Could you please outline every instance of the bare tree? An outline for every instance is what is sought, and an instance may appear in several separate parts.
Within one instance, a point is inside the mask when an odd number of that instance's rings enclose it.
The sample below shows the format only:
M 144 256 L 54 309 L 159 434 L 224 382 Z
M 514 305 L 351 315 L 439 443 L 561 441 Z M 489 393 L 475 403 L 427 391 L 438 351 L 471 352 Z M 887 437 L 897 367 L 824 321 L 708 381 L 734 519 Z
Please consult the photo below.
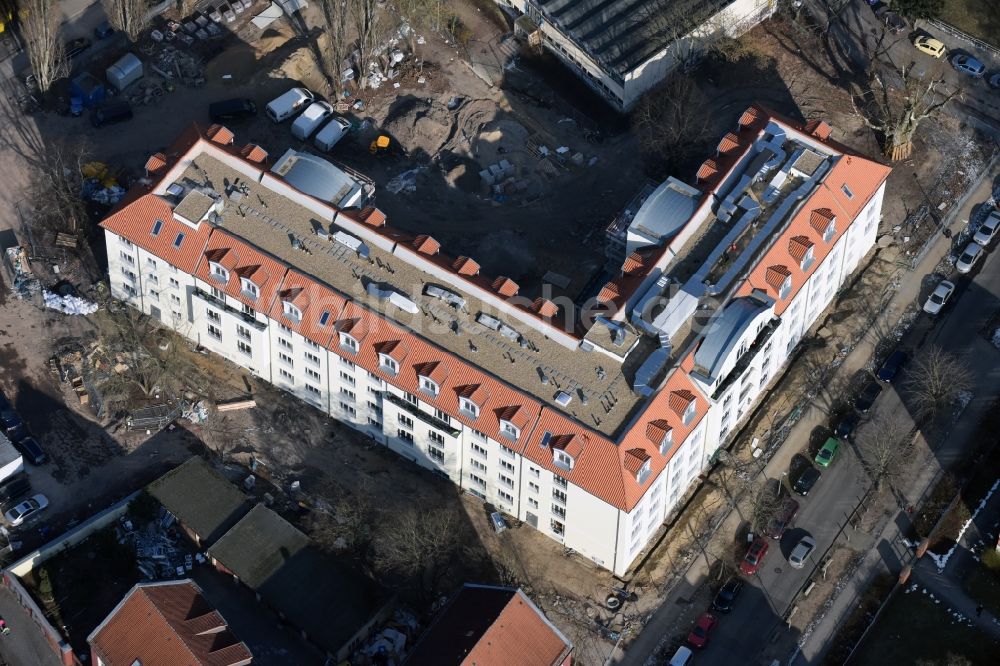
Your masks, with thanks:
M 176 349 L 176 343 L 167 336 L 154 319 L 128 306 L 120 306 L 113 313 L 109 307 L 107 315 L 98 319 L 98 337 L 100 345 L 100 353 L 97 357 L 103 367 L 110 371 L 110 376 L 122 384 L 125 395 L 131 395 L 133 387 L 148 398 L 157 391 L 165 389 L 168 381 L 177 376 L 182 367 L 183 361 Z
M 327 43 L 326 57 L 331 75 L 334 80 L 334 88 L 339 97 L 342 87 L 342 76 L 343 64 L 350 52 L 350 44 L 347 33 L 351 18 L 350 0 L 323 0 L 322 7 Z
M 746 516 L 753 533 L 764 533 L 780 512 L 783 502 L 780 482 L 768 479 L 761 483 L 755 483 L 748 487 L 745 496 Z
M 379 0 L 347 0 L 350 14 L 357 37 L 358 47 L 357 65 L 359 72 L 359 85 L 363 90 L 367 85 L 368 75 L 370 74 L 371 66 L 375 61 L 375 51 L 384 43 L 389 27 L 381 10 Z
M 60 30 L 63 18 L 63 14 L 56 0 L 21 0 L 20 7 L 23 17 L 21 25 L 27 54 L 39 91 L 45 94 L 55 81 L 66 75 L 69 71 Z
M 55 232 L 61 231 L 76 232 L 81 230 L 87 218 L 86 204 L 80 195 L 82 184 L 82 169 L 88 158 L 88 152 L 83 144 L 61 144 L 50 142 L 45 149 L 27 161 L 31 177 L 28 196 L 32 206 L 32 223 L 35 227 Z
M 642 140 L 643 149 L 650 158 L 659 162 L 658 167 L 665 172 L 676 172 L 688 166 L 695 156 L 702 153 L 702 143 L 709 137 L 709 104 L 704 94 L 697 86 L 693 78 L 676 71 L 666 78 L 663 83 L 644 97 L 633 113 L 631 120 Z
M 149 6 L 146 0 L 101 0 L 110 24 L 116 29 L 124 33 L 132 43 L 136 42 L 142 32 L 149 25 L 148 16 Z
M 861 463 L 871 479 L 875 489 L 879 489 L 883 483 L 887 483 L 891 488 L 904 471 L 906 462 L 910 459 L 914 446 L 913 429 L 908 422 L 897 415 L 880 415 L 860 431 L 856 439 Z
M 375 565 L 387 573 L 395 574 L 409 580 L 413 589 L 422 601 L 428 601 L 438 592 L 451 573 L 453 564 L 466 552 L 467 527 L 456 509 L 446 508 L 428 510 L 413 508 L 399 513 L 390 519 L 375 541 Z
M 907 373 L 906 387 L 909 404 L 917 421 L 933 421 L 946 410 L 952 408 L 961 394 L 969 392 L 972 387 L 969 367 L 964 361 L 936 346 L 932 346 L 914 359 Z

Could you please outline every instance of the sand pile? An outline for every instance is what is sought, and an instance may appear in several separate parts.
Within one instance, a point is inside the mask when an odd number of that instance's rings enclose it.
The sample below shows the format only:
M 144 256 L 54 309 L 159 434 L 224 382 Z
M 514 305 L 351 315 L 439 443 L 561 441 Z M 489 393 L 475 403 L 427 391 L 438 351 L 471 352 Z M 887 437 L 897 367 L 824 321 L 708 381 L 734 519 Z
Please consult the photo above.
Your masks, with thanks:
M 396 138 L 404 149 L 413 156 L 422 152 L 426 157 L 434 157 L 451 136 L 453 131 L 453 117 L 446 105 L 436 100 L 428 100 L 410 96 L 399 99 L 394 103 L 382 125 L 383 129 Z

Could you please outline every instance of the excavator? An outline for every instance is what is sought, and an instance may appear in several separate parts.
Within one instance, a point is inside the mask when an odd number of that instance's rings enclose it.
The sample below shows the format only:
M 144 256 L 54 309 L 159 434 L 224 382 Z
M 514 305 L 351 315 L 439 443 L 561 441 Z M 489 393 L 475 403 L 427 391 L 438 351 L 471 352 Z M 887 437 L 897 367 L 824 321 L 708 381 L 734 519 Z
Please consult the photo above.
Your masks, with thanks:
M 392 140 L 388 135 L 380 134 L 370 143 L 369 152 L 373 155 L 386 155 L 390 153 L 392 148 Z

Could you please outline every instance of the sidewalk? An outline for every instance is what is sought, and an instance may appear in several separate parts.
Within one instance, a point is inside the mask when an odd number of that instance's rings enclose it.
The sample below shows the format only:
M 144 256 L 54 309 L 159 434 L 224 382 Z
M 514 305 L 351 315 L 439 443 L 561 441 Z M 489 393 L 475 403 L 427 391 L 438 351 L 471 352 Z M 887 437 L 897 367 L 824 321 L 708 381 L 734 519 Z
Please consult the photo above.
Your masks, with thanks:
M 979 602 L 968 595 L 957 582 L 952 580 L 945 574 L 939 574 L 933 562 L 926 557 L 919 560 L 910 580 L 932 593 L 952 610 L 960 612 L 980 629 L 991 634 L 996 638 L 1000 640 L 1000 622 L 989 611 L 985 610 L 977 617 L 976 612 Z
M 607 662 L 628 666 L 642 666 L 663 638 L 672 634 L 676 610 L 709 578 L 709 570 L 704 558 L 696 558 L 679 581 L 669 590 L 659 607 L 625 653 L 620 648 L 614 651 Z M 863 562 L 834 602 L 803 642 L 813 647 L 807 656 L 820 655 L 839 626 L 839 619 L 855 606 L 855 602 L 879 567 L 884 567 L 883 558 L 877 546 L 867 552 Z M 914 269 L 905 274 L 882 316 L 893 322 L 897 321 L 907 307 L 921 296 L 923 277 L 932 273 L 943 255 L 950 251 L 951 239 L 940 235 Z M 814 428 L 826 425 L 828 416 L 819 408 L 809 408 L 792 427 L 783 445 L 765 466 L 764 475 L 768 478 L 780 478 L 801 448 L 795 444 L 807 441 Z M 994 178 L 1000 170 L 995 167 L 952 219 L 949 228 L 953 234 L 961 231 L 974 206 L 990 197 Z M 865 336 L 847 356 L 837 372 L 844 376 L 850 376 L 864 368 L 875 351 L 872 341 Z M 967 408 L 953 436 L 960 437 L 959 431 L 972 426 L 989 404 L 980 393 Z M 937 472 L 937 464 L 924 466 L 905 494 L 912 499 L 918 498 Z M 735 511 L 731 511 L 717 532 L 721 535 L 734 534 L 741 520 Z M 898 522 L 893 520 L 887 523 L 876 543 L 897 541 L 899 534 Z

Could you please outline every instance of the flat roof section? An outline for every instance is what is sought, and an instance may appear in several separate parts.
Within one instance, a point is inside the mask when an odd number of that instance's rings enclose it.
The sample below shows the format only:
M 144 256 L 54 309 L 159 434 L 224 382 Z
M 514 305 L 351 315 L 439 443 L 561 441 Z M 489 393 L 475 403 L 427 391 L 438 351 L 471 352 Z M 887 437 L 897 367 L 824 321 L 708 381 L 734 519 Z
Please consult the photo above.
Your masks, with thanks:
M 366 258 L 334 238 L 340 227 L 320 219 L 314 211 L 267 187 L 207 153 L 201 153 L 176 181 L 189 187 L 208 184 L 224 195 L 223 183 L 239 182 L 238 201 L 225 195 L 222 208 L 211 221 L 219 227 L 433 343 L 603 433 L 612 435 L 626 422 L 640 398 L 632 392 L 618 360 L 601 352 L 565 347 L 481 301 L 470 292 L 458 292 L 452 284 L 444 288 L 459 295 L 466 304 L 460 309 L 426 293 L 428 286 L 441 286 L 441 281 L 404 260 L 410 250 L 389 251 L 397 243 L 411 247 L 413 239 L 403 232 L 390 232 L 380 237 L 388 250 L 373 243 L 365 243 Z M 483 312 L 514 328 L 524 342 L 520 343 L 477 321 Z M 375 294 L 391 288 L 418 306 L 414 314 Z M 560 390 L 572 394 L 573 400 L 564 408 L 554 401 Z M 617 352 L 610 335 L 598 345 Z M 625 345 L 634 345 L 635 337 L 626 334 Z M 368 284 L 378 285 L 379 289 L 368 290 Z

